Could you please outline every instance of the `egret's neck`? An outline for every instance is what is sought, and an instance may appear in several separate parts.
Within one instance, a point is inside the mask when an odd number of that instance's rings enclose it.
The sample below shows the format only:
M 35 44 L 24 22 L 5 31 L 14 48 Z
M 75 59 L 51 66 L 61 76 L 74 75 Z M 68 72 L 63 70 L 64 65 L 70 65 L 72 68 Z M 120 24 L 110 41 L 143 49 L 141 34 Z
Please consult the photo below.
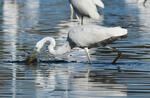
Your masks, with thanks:
M 50 42 L 49 49 L 50 52 L 54 53 L 55 52 L 54 49 L 56 42 L 55 44 L 55 39 L 51 37 L 46 37 L 42 39 L 43 40 L 38 41 L 35 47 L 37 47 L 37 52 L 40 52 L 42 48 L 46 42 Z
M 60 47 L 57 47 L 59 48 L 55 50 L 54 48 L 56 45 L 55 39 L 51 37 L 46 37 L 44 38 L 37 43 L 36 46 L 38 49 L 37 51 L 40 52 L 41 49 L 46 42 L 50 42 L 50 46 L 49 44 L 48 49 L 50 53 L 50 54 L 55 55 L 60 55 L 70 51 L 71 49 L 71 48 L 68 41 L 64 42 L 66 43 Z
M 56 55 L 61 55 L 65 53 L 70 51 L 71 49 L 70 44 L 69 46 L 69 42 L 65 42 L 65 44 L 59 47 L 55 50 L 54 47 L 56 46 L 50 45 L 49 45 L 48 49 L 51 54 Z
M 45 43 L 49 41 L 50 43 L 50 45 L 48 47 L 49 52 L 54 55 L 56 54 L 56 50 L 53 48 L 56 46 L 56 42 L 54 38 L 50 37 L 47 37 L 45 41 Z

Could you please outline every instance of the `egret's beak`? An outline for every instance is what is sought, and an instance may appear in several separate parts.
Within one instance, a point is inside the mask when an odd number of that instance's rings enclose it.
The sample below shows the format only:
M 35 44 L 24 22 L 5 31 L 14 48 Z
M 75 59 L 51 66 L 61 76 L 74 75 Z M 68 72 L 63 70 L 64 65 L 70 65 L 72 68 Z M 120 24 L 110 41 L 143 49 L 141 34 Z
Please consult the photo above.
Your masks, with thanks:
M 37 63 L 38 62 L 40 61 L 39 57 L 40 59 L 40 55 L 37 47 L 34 47 L 34 52 L 33 57 L 37 59 Z
M 40 53 L 37 52 L 37 48 L 33 48 L 35 49 L 30 53 L 28 53 L 28 55 L 26 57 L 25 61 L 28 63 L 34 63 L 38 62 L 38 54 Z
M 33 52 L 32 58 L 33 57 L 34 58 L 38 57 L 39 52 L 37 51 L 37 47 L 34 47 Z

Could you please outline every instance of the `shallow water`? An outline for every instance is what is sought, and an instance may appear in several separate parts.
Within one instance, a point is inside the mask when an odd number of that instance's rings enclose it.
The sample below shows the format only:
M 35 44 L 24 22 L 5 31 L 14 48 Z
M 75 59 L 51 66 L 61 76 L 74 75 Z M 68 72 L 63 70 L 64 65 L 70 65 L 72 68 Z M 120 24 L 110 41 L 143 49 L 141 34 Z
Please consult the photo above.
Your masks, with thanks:
M 116 55 L 116 53 L 102 47 L 90 49 L 90 53 L 92 54 L 93 65 L 89 65 L 87 61 L 86 55 L 83 50 L 77 49 L 72 50 L 71 55 L 68 59 L 66 55 L 65 56 L 57 57 L 56 60 L 64 60 L 69 62 L 49 63 L 28 64 L 20 63 L 9 63 L 5 61 L 24 60 L 27 52 L 32 52 L 35 44 L 37 41 L 44 37 L 49 36 L 56 38 L 57 46 L 62 45 L 67 35 L 67 30 L 71 27 L 78 25 L 76 21 L 72 22 L 69 19 L 70 12 L 69 9 L 69 5 L 67 0 L 4 0 L 0 2 L 0 72 L 0 97 L 5 98 L 75 98 L 136 98 L 142 96 L 146 97 L 150 96 L 150 27 L 150 13 L 149 0 L 145 9 L 141 4 L 137 4 L 136 0 L 103 0 L 105 5 L 104 11 L 99 11 L 104 14 L 100 20 L 95 22 L 95 23 L 99 25 L 110 26 L 120 26 L 125 28 L 129 30 L 128 37 L 124 39 L 120 39 L 109 45 L 122 51 L 122 56 L 118 61 L 116 65 L 112 65 L 111 63 Z M 41 54 L 41 60 L 49 60 L 47 54 L 44 50 Z M 121 72 L 116 71 L 118 66 L 120 66 Z

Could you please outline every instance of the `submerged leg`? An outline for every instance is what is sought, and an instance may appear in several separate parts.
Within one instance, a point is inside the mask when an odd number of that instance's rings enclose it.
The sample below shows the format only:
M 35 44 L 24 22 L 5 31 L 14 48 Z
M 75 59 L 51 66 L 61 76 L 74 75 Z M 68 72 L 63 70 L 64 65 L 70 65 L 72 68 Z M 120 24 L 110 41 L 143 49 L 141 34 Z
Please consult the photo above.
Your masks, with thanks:
M 80 19 L 78 15 L 76 14 L 77 21 L 80 22 Z
M 76 16 L 79 18 L 77 18 L 79 25 L 83 25 L 83 16 L 81 16 L 81 15 L 77 13 Z
M 83 16 L 81 16 L 81 25 L 83 25 Z
M 91 65 L 89 63 L 88 67 L 88 71 L 87 75 L 88 79 L 90 77 L 90 73 Z
M 104 46 L 107 48 L 113 51 L 118 52 L 118 56 L 113 60 L 112 64 L 115 64 L 117 60 L 118 60 L 121 55 L 121 51 L 118 50 L 109 46 Z
M 88 48 L 84 48 L 88 58 L 90 64 L 92 64 L 91 58 L 89 53 Z

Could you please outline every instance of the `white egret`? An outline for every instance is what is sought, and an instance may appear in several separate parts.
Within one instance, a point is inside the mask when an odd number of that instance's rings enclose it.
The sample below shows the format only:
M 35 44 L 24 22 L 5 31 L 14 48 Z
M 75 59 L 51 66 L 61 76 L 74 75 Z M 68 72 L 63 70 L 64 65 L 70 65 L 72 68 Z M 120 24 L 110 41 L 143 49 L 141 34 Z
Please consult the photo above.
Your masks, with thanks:
M 80 23 L 83 24 L 83 18 L 84 16 L 89 17 L 95 19 L 99 19 L 100 16 L 97 10 L 97 6 L 98 7 L 102 9 L 104 9 L 104 5 L 102 1 L 100 0 L 69 0 L 70 4 L 71 12 L 71 18 L 73 18 L 73 9 L 74 9 L 77 15 L 77 17 L 78 21 L 80 17 L 81 22 L 80 20 Z
M 104 46 L 109 43 L 115 40 L 119 37 L 123 36 L 127 34 L 127 30 L 120 27 L 106 27 L 95 25 L 83 25 L 85 26 L 81 26 L 73 27 L 73 28 L 69 30 L 68 34 L 67 39 L 64 45 L 55 50 L 54 47 L 55 49 L 56 42 L 55 44 L 55 39 L 51 37 L 46 37 L 36 43 L 35 48 L 35 49 L 39 54 L 42 47 L 43 47 L 46 42 L 50 42 L 50 45 L 48 47 L 49 53 L 55 56 L 63 54 L 70 51 L 72 49 L 76 47 L 83 48 L 87 54 L 87 56 L 90 64 L 91 62 L 92 64 L 90 55 L 88 51 L 88 48 L 91 48 L 99 46 Z M 120 56 L 120 51 L 119 51 L 108 46 L 105 47 L 108 48 L 114 51 L 118 52 L 118 56 L 114 59 L 113 63 L 115 63 Z

